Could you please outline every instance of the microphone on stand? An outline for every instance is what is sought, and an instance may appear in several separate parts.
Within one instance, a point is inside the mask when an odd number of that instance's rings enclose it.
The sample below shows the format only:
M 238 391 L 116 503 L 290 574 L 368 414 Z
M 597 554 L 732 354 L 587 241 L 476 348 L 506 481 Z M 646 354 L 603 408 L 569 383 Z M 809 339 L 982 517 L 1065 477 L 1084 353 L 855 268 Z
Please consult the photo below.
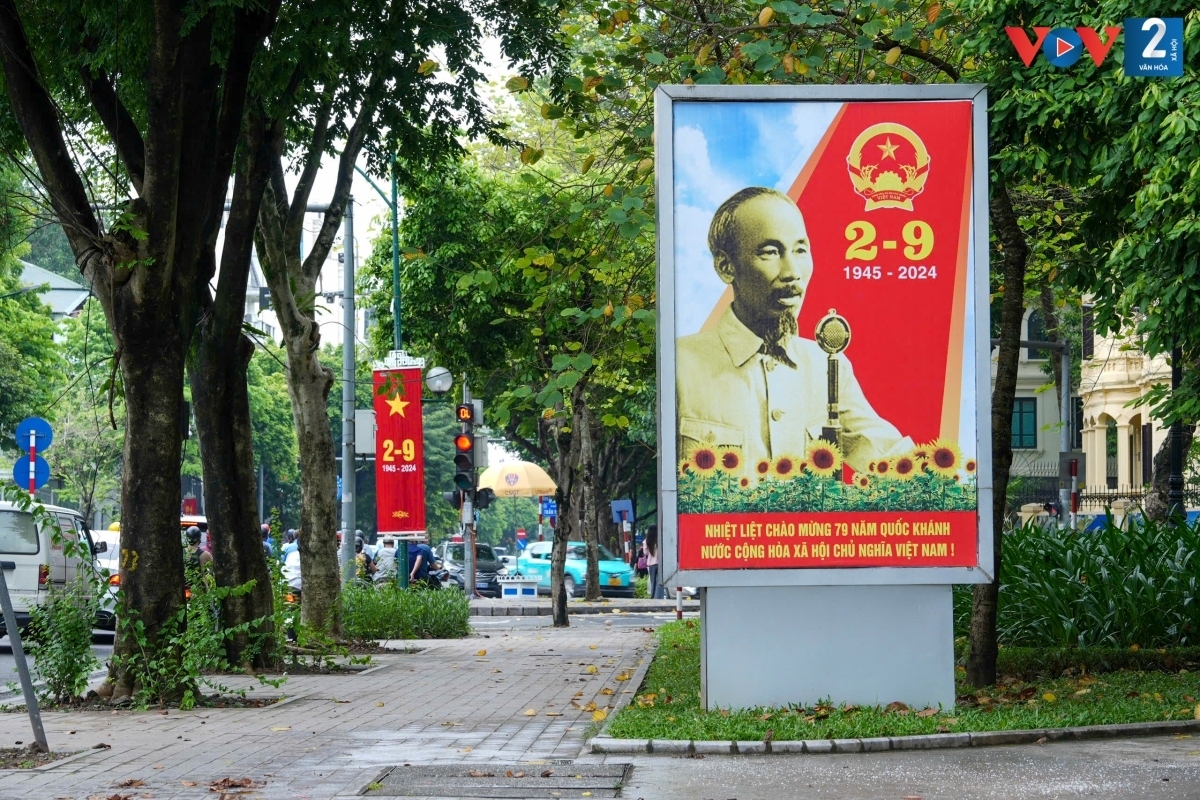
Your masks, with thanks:
M 820 348 L 828 354 L 828 418 L 827 425 L 823 426 L 821 438 L 832 444 L 840 446 L 841 425 L 839 419 L 839 373 L 837 355 L 845 350 L 850 343 L 851 335 L 850 326 L 845 318 L 837 314 L 833 308 L 819 321 L 816 327 L 814 337 Z

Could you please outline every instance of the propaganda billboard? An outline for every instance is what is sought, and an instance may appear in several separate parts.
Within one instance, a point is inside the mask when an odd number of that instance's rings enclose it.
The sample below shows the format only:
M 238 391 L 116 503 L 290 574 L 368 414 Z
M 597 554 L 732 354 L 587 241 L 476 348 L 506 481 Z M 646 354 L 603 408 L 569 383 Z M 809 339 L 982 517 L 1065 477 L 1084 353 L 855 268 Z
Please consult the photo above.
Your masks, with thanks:
M 376 493 L 378 530 L 380 535 L 395 535 L 410 538 L 423 538 L 426 531 L 422 404 L 421 400 L 423 379 L 421 366 L 404 368 L 376 368 L 373 373 L 374 405 L 376 428 Z
M 987 272 L 980 248 L 986 241 L 986 218 L 978 218 L 986 194 L 979 87 L 953 87 L 941 97 L 857 87 L 863 99 L 847 96 L 847 87 L 722 87 L 718 90 L 671 86 L 659 94 L 659 150 L 660 254 L 660 380 L 664 505 L 664 530 L 672 565 L 687 573 L 769 570 L 956 569 L 958 580 L 980 580 L 979 568 L 990 571 L 990 525 L 981 526 L 981 508 L 990 516 L 990 439 L 985 410 L 988 403 Z

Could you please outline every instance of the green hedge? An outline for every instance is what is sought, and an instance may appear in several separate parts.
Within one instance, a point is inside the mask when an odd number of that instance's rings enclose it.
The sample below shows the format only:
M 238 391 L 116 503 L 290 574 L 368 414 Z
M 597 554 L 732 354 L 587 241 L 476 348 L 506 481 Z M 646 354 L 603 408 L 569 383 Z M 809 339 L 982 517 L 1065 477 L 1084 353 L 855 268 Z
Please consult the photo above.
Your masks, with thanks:
M 1141 651 L 1200 645 L 1200 531 L 1185 523 L 1138 522 L 1125 529 L 1112 525 L 1087 533 L 1044 528 L 1033 524 L 1004 533 L 997 636 L 1003 645 L 1015 646 L 1128 649 L 1136 644 Z M 969 627 L 971 587 L 957 587 L 955 598 L 956 632 L 965 636 Z
M 344 628 L 347 638 L 366 640 L 391 639 L 437 639 L 460 638 L 469 635 L 469 601 L 462 592 L 450 590 L 402 589 L 392 583 L 376 586 L 351 585 L 345 588 L 342 595 Z

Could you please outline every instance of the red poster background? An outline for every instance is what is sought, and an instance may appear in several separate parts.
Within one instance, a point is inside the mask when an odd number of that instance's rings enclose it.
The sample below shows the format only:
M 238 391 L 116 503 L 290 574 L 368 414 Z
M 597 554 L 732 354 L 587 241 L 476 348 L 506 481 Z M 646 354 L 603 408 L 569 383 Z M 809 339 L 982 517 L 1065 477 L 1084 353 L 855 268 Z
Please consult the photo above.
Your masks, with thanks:
M 421 392 L 423 378 L 418 368 L 391 370 L 375 370 L 374 375 L 374 405 L 376 424 L 376 484 L 378 529 L 381 534 L 425 534 L 425 494 Z
M 846 103 L 788 192 L 804 216 L 815 266 L 799 318 L 799 336 L 812 340 L 817 322 L 832 308 L 848 321 L 853 335 L 846 354 L 868 401 L 880 415 L 919 445 L 941 438 L 955 442 L 967 459 L 976 457 L 976 441 L 958 442 L 966 304 L 972 295 L 966 283 L 972 178 L 972 104 L 968 101 Z M 679 566 L 684 569 L 977 566 L 977 511 L 845 512 L 679 514 Z M 912 199 L 912 208 L 867 208 L 867 199 L 856 192 L 848 167 L 848 159 L 860 134 L 877 123 L 895 123 L 911 129 L 930 156 L 924 189 Z M 708 526 L 731 525 L 740 532 L 753 525 L 836 523 L 921 525 L 932 520 L 948 524 L 947 535 L 899 537 L 737 538 L 724 542 L 711 536 Z M 904 226 L 915 219 L 927 223 L 934 233 L 933 249 L 919 259 L 905 253 Z M 876 253 L 870 258 L 849 258 L 850 224 L 866 222 L 874 229 Z M 829 543 L 829 555 L 818 558 L 770 555 L 768 545 Z M 887 145 L 897 145 L 891 164 L 915 164 L 915 146 L 902 136 L 892 136 Z M 764 544 L 762 556 L 753 548 L 722 559 L 712 547 Z M 936 268 L 936 278 L 903 279 L 901 267 Z M 863 161 L 872 160 L 885 170 L 876 136 L 863 147 Z M 846 268 L 879 268 L 879 278 L 848 278 Z M 733 296 L 728 289 L 706 325 L 714 324 Z M 861 549 L 857 545 L 886 541 L 891 547 Z M 946 542 L 946 552 L 923 545 Z M 854 542 L 853 555 L 844 546 Z M 836 557 L 831 548 L 843 545 Z

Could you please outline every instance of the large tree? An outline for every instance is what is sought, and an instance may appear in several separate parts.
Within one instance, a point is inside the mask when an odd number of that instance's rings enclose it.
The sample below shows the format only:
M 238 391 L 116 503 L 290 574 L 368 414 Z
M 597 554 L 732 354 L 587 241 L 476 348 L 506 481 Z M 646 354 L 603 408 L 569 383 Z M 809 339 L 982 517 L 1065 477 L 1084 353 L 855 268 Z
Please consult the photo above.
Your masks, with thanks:
M 117 697 L 134 693 L 144 655 L 160 648 L 159 633 L 183 603 L 183 566 L 179 535 L 181 428 L 185 361 L 195 331 L 202 322 L 207 284 L 214 271 L 217 239 L 243 121 L 248 84 L 256 56 L 274 25 L 279 2 L 186 3 L 162 0 L 133 7 L 108 4 L 78 5 L 0 0 L 0 54 L 11 121 L 30 157 L 49 202 L 66 233 L 80 271 L 100 303 L 114 339 L 126 405 L 122 507 L 123 608 L 109 687 Z M 93 196 L 82 170 L 85 163 L 106 167 L 118 191 L 106 197 Z M 97 213 L 96 204 L 118 207 L 105 218 Z M 226 234 L 225 249 L 246 249 Z
M 251 108 L 244 145 L 255 157 L 239 167 L 238 179 L 250 187 L 265 184 L 265 201 L 257 218 L 256 243 L 283 335 L 293 413 L 299 441 L 302 491 L 300 552 L 305 583 L 302 617 L 307 625 L 336 634 L 340 629 L 337 600 L 340 586 L 335 545 L 338 517 L 335 499 L 335 460 L 326 402 L 335 378 L 320 361 L 321 333 L 314 302 L 317 278 L 335 245 L 350 192 L 356 160 L 365 152 L 376 173 L 386 174 L 393 153 L 402 152 L 410 170 L 427 169 L 458 149 L 457 135 L 498 137 L 475 90 L 482 77 L 476 65 L 485 35 L 497 36 L 505 56 L 536 70 L 552 64 L 559 50 L 551 36 L 557 21 L 555 4 L 545 0 L 451 2 L 347 1 L 288 7 L 271 46 L 273 68 L 263 71 Z M 315 179 L 326 158 L 336 160 L 336 180 L 330 198 L 312 198 Z M 318 233 L 302 253 L 303 227 L 310 201 L 323 205 Z M 291 191 L 285 178 L 290 168 L 298 173 Z M 313 51 L 329 55 L 313 59 Z

